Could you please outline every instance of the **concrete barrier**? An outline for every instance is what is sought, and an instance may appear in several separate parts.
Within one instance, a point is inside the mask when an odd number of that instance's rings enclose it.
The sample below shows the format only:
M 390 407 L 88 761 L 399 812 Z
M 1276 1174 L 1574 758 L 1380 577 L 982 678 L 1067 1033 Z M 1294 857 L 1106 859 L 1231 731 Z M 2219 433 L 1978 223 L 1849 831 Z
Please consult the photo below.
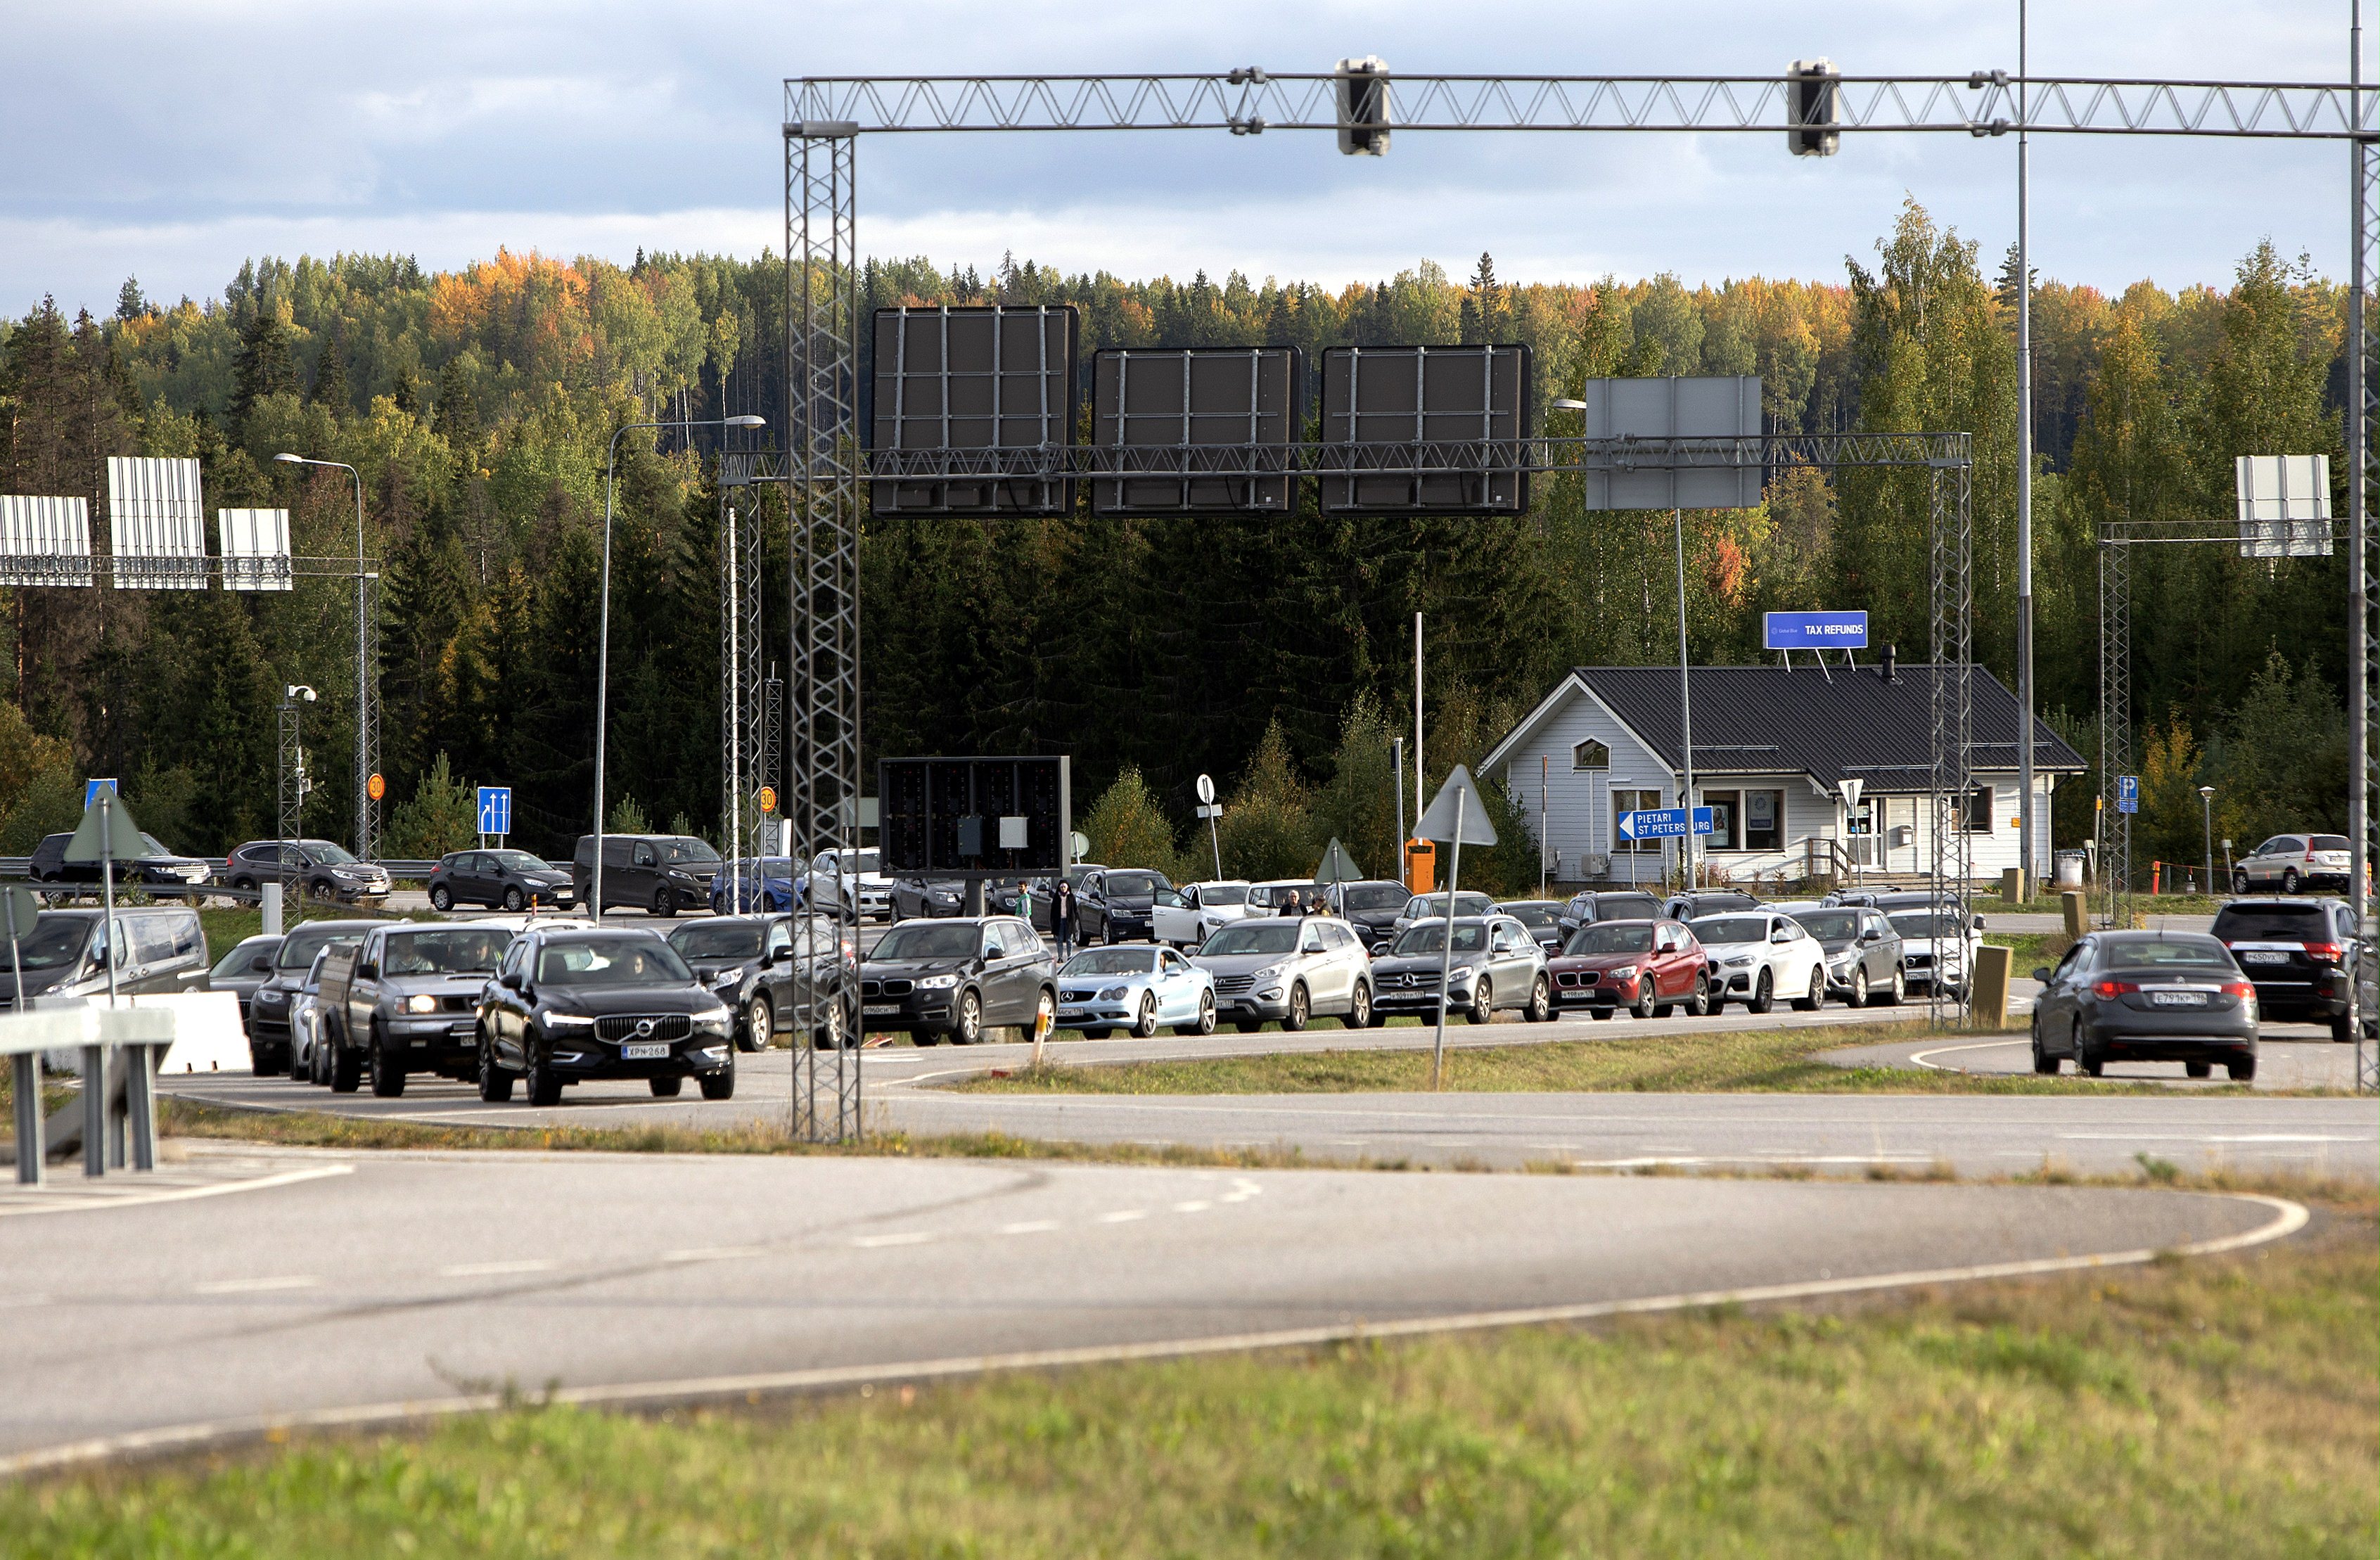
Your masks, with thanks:
M 2008 1026 L 2013 949 L 1995 945 L 1985 945 L 1977 954 L 1971 1012 L 1976 1028 L 1996 1031 Z

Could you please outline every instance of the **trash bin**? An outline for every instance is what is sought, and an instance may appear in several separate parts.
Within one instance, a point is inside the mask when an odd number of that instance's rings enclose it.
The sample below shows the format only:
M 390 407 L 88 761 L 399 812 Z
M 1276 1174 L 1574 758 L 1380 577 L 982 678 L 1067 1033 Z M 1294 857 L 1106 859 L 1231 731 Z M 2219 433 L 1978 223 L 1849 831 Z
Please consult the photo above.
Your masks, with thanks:
M 2054 886 L 2058 890 L 2081 889 L 2084 883 L 2084 853 L 2080 850 L 2061 850 L 2055 853 L 2055 872 Z

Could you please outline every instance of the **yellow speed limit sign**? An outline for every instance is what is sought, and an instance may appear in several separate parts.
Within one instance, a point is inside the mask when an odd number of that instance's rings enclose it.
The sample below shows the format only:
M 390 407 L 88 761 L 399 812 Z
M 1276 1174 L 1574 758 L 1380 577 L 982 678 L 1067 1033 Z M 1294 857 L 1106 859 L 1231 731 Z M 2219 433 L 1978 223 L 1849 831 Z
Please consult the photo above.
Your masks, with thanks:
M 383 799 L 385 792 L 384 777 L 380 773 L 374 773 L 368 778 L 367 790 L 370 799 L 376 801 Z
M 762 813 L 774 813 L 777 800 L 776 791 L 771 786 L 763 786 L 759 793 L 759 803 Z

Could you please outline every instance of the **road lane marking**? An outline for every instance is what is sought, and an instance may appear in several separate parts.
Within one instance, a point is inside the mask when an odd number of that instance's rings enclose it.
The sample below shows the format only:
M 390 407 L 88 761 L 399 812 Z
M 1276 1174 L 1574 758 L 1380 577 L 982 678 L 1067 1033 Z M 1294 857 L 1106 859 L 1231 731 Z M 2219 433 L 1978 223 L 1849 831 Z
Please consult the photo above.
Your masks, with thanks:
M 285 1275 L 280 1276 L 213 1281 L 194 1286 L 194 1293 L 213 1296 L 296 1290 L 318 1286 L 322 1280 L 313 1275 Z
M 875 1249 L 922 1244 L 934 1239 L 932 1232 L 905 1232 L 901 1233 L 861 1237 L 854 1238 L 851 1244 L 859 1249 Z
M 1098 1216 L 1095 1222 L 1102 1224 L 1119 1224 L 1141 1220 L 1148 1216 L 1146 1209 L 1117 1210 Z
M 999 1232 L 1002 1235 L 1017 1235 L 1050 1232 L 1060 1228 L 1060 1223 L 1055 1220 L 1037 1220 L 1014 1223 L 1002 1226 Z
M 96 1199 L 24 1204 L 0 1205 L 0 1216 L 20 1216 L 138 1207 L 263 1189 L 349 1174 L 356 1168 L 352 1164 L 335 1164 L 284 1172 L 246 1180 Z
M 1575 1165 L 1586 1168 L 1631 1168 L 1664 1165 L 1756 1163 L 1793 1165 L 1903 1164 L 1931 1164 L 1936 1157 L 1929 1154 L 1894 1154 L 1885 1153 L 1833 1155 L 1747 1152 L 1739 1154 L 1668 1155 L 1604 1160 L 1577 1160 Z
M 441 1277 L 477 1277 L 540 1273 L 553 1270 L 557 1265 L 554 1261 L 544 1260 L 525 1260 L 519 1261 L 455 1264 L 440 1270 Z
M 1318 1346 L 1361 1338 L 1403 1337 L 1585 1321 L 1612 1316 L 1816 1298 L 1855 1293 L 2143 1264 L 2162 1259 L 2214 1255 L 2259 1246 L 2295 1234 L 2311 1219 L 2304 1206 L 2283 1199 L 2253 1194 L 2188 1194 L 2257 1204 L 2274 1212 L 2267 1223 L 2242 1234 L 2181 1245 L 1854 1276 L 1514 1310 L 1144 1342 L 562 1389 L 547 1401 L 576 1406 L 626 1406 L 703 1402 L 834 1389 L 880 1382 L 953 1379 L 992 1373 Z M 356 1430 L 506 1408 L 504 1394 L 481 1394 L 202 1421 L 55 1444 L 0 1457 L 0 1478 L 135 1456 L 176 1452 L 306 1430 Z
M 2067 1132 L 2057 1135 L 2062 1140 L 2076 1140 L 2205 1142 L 2214 1143 L 2321 1143 L 2337 1142 L 2358 1143 L 2374 1140 L 2372 1134 L 2345 1135 L 2312 1133 L 2267 1133 L 2214 1134 L 2159 1132 Z
M 661 1260 L 666 1262 L 682 1263 L 744 1259 L 766 1254 L 766 1248 L 755 1246 L 686 1249 L 663 1252 Z
M 1175 1203 L 1172 1208 L 1176 1213 L 1194 1213 L 1207 1211 L 1212 1206 L 1208 1200 L 1193 1200 Z

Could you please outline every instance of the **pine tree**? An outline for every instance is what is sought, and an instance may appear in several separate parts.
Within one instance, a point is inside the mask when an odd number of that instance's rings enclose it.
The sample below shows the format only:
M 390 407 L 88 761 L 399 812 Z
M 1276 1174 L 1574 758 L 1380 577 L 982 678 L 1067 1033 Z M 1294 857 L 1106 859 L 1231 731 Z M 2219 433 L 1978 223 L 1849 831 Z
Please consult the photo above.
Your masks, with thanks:
M 249 415 L 257 402 L 274 394 L 298 394 L 300 384 L 290 350 L 287 324 L 274 300 L 268 298 L 260 302 L 243 330 L 234 365 L 234 384 L 227 414 L 236 438 L 243 437 Z
M 348 387 L 344 335 L 338 334 L 326 343 L 319 360 L 310 398 L 311 403 L 325 408 L 335 420 L 344 420 L 353 412 L 352 396 Z
M 121 322 L 128 322 L 143 318 L 152 311 L 152 307 L 144 296 L 136 277 L 128 276 L 120 288 L 115 317 Z

